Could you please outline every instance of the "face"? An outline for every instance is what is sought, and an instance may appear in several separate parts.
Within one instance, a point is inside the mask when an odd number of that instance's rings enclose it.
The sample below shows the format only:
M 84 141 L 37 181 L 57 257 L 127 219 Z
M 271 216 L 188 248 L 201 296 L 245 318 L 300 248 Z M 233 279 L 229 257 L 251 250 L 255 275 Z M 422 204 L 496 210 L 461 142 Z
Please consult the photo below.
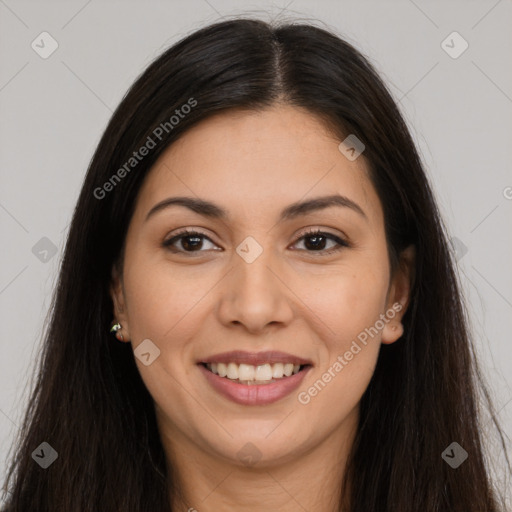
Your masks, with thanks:
M 232 112 L 219 114 L 190 129 L 159 158 L 142 185 L 128 230 L 122 273 L 113 272 L 112 292 L 116 319 L 121 323 L 124 340 L 146 356 L 134 358 L 142 378 L 154 401 L 160 430 L 172 458 L 185 446 L 227 463 L 242 465 L 249 455 L 268 465 L 299 458 L 328 442 L 339 443 L 356 427 L 359 402 L 372 377 L 381 343 L 392 343 L 402 335 L 401 319 L 408 301 L 411 254 L 404 253 L 402 269 L 390 274 L 382 206 L 368 176 L 363 154 L 352 162 L 337 148 L 340 142 L 316 116 L 295 107 L 277 106 L 258 112 Z M 164 205 L 166 200 L 179 197 L 213 204 L 187 207 L 184 202 Z M 311 200 L 336 195 L 335 200 L 310 204 Z

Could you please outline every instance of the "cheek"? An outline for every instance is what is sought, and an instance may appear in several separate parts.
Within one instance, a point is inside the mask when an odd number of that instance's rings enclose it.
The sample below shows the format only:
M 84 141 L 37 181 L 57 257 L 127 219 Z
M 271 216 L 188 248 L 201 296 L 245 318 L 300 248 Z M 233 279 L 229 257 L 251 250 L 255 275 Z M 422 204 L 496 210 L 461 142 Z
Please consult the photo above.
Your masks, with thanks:
M 127 270 L 125 284 L 127 299 L 127 310 L 130 323 L 130 335 L 135 342 L 147 338 L 158 340 L 162 343 L 167 339 L 171 338 L 177 342 L 187 336 L 183 331 L 187 324 L 187 315 L 193 315 L 194 309 L 212 286 L 204 272 L 194 277 L 191 268 L 181 272 L 162 259 L 156 260 L 142 253 L 133 255 L 132 259 L 126 266 Z
M 154 269 L 143 275 L 135 275 L 126 283 L 127 299 L 127 310 L 129 321 L 131 339 L 136 343 L 145 338 L 159 340 L 164 332 L 172 327 L 174 323 L 178 321 L 176 317 L 179 312 L 173 305 L 177 304 L 175 293 L 166 286 L 165 280 L 153 278 Z
M 330 352 L 335 349 L 341 350 L 366 329 L 374 325 L 385 307 L 388 284 L 386 272 L 376 272 L 366 268 L 365 271 L 343 272 L 327 278 L 323 287 L 317 286 L 314 291 L 310 291 L 305 301 L 320 320 Z
M 322 319 L 320 336 L 322 340 L 320 361 L 314 375 L 300 391 L 298 399 L 301 404 L 308 404 L 311 414 L 324 415 L 328 410 L 331 424 L 342 423 L 357 405 L 368 386 L 374 371 L 380 348 L 381 330 L 375 330 L 375 326 L 385 306 L 387 283 L 385 275 L 368 271 L 365 273 L 347 274 L 332 281 L 327 290 L 310 298 L 314 305 L 310 308 Z
M 197 312 L 201 310 L 202 300 L 214 283 L 199 276 L 195 279 L 190 279 L 190 271 L 186 280 L 180 272 L 170 271 L 170 265 L 165 262 L 156 262 L 139 254 L 132 253 L 132 259 L 126 263 L 126 271 L 125 284 L 130 335 L 134 351 L 144 339 L 150 339 L 161 350 L 158 356 L 148 367 L 136 357 L 135 361 L 142 379 L 154 401 L 161 409 L 170 412 L 175 422 L 185 422 L 182 426 L 186 427 L 185 414 L 182 418 L 172 412 L 192 410 L 198 405 L 191 397 L 188 381 L 190 369 L 189 362 L 192 356 L 194 330 L 198 326 Z

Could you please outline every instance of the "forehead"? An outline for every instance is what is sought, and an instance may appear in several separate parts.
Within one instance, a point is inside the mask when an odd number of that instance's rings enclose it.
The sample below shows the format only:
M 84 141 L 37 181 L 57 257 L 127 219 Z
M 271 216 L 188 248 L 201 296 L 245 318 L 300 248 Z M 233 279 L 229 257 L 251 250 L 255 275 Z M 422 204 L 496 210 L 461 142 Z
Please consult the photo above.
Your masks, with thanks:
M 382 213 L 379 199 L 368 176 L 367 168 L 363 156 L 351 162 L 337 149 L 341 141 L 320 118 L 301 108 L 279 105 L 259 111 L 227 111 L 213 116 L 201 122 L 186 132 L 162 154 L 148 174 L 139 194 L 138 207 L 146 212 L 156 203 L 172 195 L 196 196 L 222 205 L 227 210 L 247 213 L 281 211 L 282 207 L 300 200 L 328 194 L 340 194 L 358 203 L 369 217 L 379 223 Z

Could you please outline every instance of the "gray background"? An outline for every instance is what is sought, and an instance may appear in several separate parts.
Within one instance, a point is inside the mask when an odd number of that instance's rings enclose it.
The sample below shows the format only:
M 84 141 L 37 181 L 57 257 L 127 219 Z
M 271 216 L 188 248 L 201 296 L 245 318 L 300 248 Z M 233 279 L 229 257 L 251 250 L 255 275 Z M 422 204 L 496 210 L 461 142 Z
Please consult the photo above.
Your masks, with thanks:
M 0 460 L 4 461 L 16 433 L 28 395 L 33 370 L 71 216 L 89 160 L 113 110 L 137 75 L 162 51 L 183 36 L 219 18 L 251 13 L 260 18 L 318 20 L 315 24 L 336 30 L 366 54 L 379 70 L 399 103 L 420 149 L 458 256 L 459 269 L 483 369 L 489 382 L 499 416 L 509 436 L 512 431 L 512 346 L 511 341 L 512 313 L 512 180 L 510 147 L 512 139 L 512 0 L 420 1 L 314 1 L 295 0 L 259 2 L 216 0 L 161 1 L 69 1 L 65 2 L 0 0 L 0 215 L 2 254 L 0 269 L 1 354 L 0 361 Z M 45 60 L 30 46 L 44 30 L 50 33 L 60 46 Z M 441 44 L 455 30 L 470 44 L 458 58 L 450 57 Z M 490 442 L 494 470 L 502 476 L 503 458 L 495 441 Z M 452 52 L 462 49 L 460 39 L 447 39 Z M 3 462 L 0 473 L 2 483 L 6 468 Z M 87 343 L 77 331 L 77 342 Z

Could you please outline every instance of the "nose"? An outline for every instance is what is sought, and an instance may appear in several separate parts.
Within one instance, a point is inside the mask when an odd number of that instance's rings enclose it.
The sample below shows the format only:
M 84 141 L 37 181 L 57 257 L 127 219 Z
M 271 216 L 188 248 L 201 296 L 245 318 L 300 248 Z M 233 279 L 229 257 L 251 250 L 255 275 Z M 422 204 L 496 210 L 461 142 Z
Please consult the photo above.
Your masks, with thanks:
M 277 259 L 273 255 L 271 249 L 265 249 L 255 260 L 250 263 L 237 255 L 234 258 L 234 265 L 222 281 L 220 289 L 220 299 L 217 311 L 221 322 L 225 325 L 241 324 L 249 332 L 254 334 L 263 332 L 268 325 L 277 324 L 286 325 L 290 323 L 293 317 L 293 300 L 292 283 L 286 283 L 290 278 L 289 272 L 285 272 Z

